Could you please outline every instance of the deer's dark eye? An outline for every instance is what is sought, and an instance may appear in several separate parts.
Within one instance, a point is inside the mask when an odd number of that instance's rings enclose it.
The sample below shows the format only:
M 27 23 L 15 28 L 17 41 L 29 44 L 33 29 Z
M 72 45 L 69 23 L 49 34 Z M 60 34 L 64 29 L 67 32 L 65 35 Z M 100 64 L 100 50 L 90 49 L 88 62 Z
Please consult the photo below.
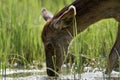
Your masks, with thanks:
M 51 49 L 52 51 L 53 47 L 52 43 L 48 43 L 46 46 L 47 49 Z

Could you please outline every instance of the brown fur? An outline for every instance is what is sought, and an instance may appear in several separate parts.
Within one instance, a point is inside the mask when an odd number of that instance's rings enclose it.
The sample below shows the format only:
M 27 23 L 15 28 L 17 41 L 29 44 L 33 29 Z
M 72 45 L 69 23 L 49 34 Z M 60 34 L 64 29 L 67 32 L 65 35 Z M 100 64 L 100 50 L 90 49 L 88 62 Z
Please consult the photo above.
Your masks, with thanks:
M 65 15 L 63 15 L 68 9 L 71 5 L 75 6 L 77 15 L 76 13 L 77 31 L 79 33 L 87 28 L 92 24 L 102 19 L 112 18 L 116 19 L 116 21 L 120 22 L 120 0 L 77 0 L 68 6 L 64 8 L 50 19 L 47 22 L 44 27 L 42 34 L 42 38 L 44 45 L 45 48 L 46 62 L 47 67 L 52 69 L 56 71 L 56 72 L 60 72 L 61 68 L 61 64 L 62 65 L 64 61 L 63 61 L 65 56 L 64 56 L 67 52 L 68 47 L 71 40 L 72 40 L 73 32 L 73 18 L 74 20 L 72 13 L 73 15 L 73 11 L 68 11 L 67 16 Z M 120 27 L 119 25 L 118 32 L 118 33 L 116 41 L 112 49 L 111 50 L 109 57 L 109 61 L 108 62 L 109 66 L 107 68 L 106 73 L 110 73 L 114 67 L 118 62 L 118 57 L 120 54 Z M 47 74 L 50 76 L 55 76 L 55 73 L 52 71 L 48 69 L 47 70 Z M 56 28 L 54 27 L 59 26 Z M 58 22 L 55 21 L 59 20 L 58 21 Z M 60 17 L 60 21 L 59 19 Z M 54 58 L 54 62 L 53 60 Z M 55 68 L 54 66 L 55 64 Z M 61 16 L 62 15 L 64 16 Z

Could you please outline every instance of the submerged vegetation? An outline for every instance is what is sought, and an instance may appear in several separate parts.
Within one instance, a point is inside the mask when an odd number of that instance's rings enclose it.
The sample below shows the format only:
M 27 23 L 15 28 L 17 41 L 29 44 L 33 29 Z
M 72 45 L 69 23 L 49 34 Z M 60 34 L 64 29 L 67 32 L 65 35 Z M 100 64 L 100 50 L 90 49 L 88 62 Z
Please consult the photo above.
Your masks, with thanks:
M 13 64 L 18 63 L 22 65 L 28 65 L 28 64 L 37 66 L 38 69 L 40 65 L 45 62 L 45 58 L 44 49 L 41 38 L 41 34 L 43 27 L 44 23 L 45 23 L 41 15 L 41 10 L 42 6 L 44 6 L 49 10 L 55 14 L 57 12 L 65 6 L 69 4 L 74 0 L 27 0 L 0 0 L 0 65 L 1 63 L 0 67 L 1 69 L 10 68 L 14 68 Z M 88 58 L 87 63 L 91 64 L 94 67 L 100 67 L 105 68 L 108 57 L 108 55 L 113 44 L 114 44 L 117 31 L 117 22 L 113 19 L 109 19 L 107 20 L 103 20 L 90 26 L 90 27 L 80 34 L 76 36 L 74 40 L 72 42 L 69 47 L 69 53 L 73 53 L 76 57 L 75 61 L 76 60 L 79 71 L 81 71 L 83 66 L 87 66 L 87 64 L 83 65 L 81 64 L 82 60 L 79 56 L 83 55 Z M 8 62 L 11 65 L 13 66 L 8 66 Z M 91 63 L 95 62 L 94 63 L 94 64 Z M 36 61 L 36 65 L 35 63 Z

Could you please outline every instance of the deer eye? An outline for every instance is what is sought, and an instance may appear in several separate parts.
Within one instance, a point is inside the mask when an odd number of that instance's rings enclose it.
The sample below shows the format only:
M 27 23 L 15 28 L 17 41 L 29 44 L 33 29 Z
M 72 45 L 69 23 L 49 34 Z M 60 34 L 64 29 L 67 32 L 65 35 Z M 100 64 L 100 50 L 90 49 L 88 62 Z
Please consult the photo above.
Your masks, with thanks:
M 47 43 L 46 46 L 47 49 L 51 49 L 52 51 L 53 47 L 53 44 L 51 43 Z

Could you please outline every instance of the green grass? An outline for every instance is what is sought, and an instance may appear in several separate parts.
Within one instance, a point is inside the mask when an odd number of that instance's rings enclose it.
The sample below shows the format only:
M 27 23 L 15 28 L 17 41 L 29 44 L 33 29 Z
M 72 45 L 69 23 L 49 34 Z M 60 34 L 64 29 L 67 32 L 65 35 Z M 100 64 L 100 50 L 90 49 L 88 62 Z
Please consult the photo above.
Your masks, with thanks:
M 8 59 L 12 59 L 11 61 L 13 62 L 19 60 L 23 63 L 32 63 L 33 60 L 36 60 L 42 62 L 44 61 L 44 51 L 41 39 L 41 34 L 43 26 L 43 20 L 41 20 L 41 8 L 39 4 L 38 0 L 1 0 L 0 3 L 1 4 L 0 9 L 1 10 L 0 15 L 0 55 L 4 57 L 1 57 L 2 60 L 0 61 L 5 62 L 6 65 L 8 60 Z
M 6 66 L 9 60 L 12 63 L 16 62 L 20 62 L 22 64 L 33 64 L 33 61 L 36 61 L 41 64 L 41 63 L 45 62 L 44 48 L 43 45 L 41 38 L 41 34 L 43 27 L 45 23 L 41 15 L 41 11 L 42 5 L 43 5 L 54 14 L 56 13 L 65 6 L 69 4 L 74 0 L 28 0 L 0 0 L 0 64 L 1 64 L 0 68 L 5 68 L 9 66 Z M 102 67 L 100 66 L 105 67 L 105 64 L 107 61 L 108 55 L 113 44 L 114 43 L 117 31 L 117 22 L 114 21 L 116 20 L 111 19 L 109 20 L 104 20 L 92 25 L 86 30 L 76 37 L 70 47 L 69 52 L 75 54 L 75 56 L 81 56 L 81 53 L 92 60 L 95 60 L 96 65 L 95 63 L 93 66 Z M 80 70 L 83 68 L 79 66 L 82 66 L 80 57 L 76 57 L 76 61 L 78 62 L 79 70 Z M 105 63 L 101 65 L 101 63 L 97 63 L 97 61 L 99 61 L 101 60 Z M 90 63 L 90 61 L 87 62 Z
M 77 35 L 72 42 L 69 47 L 68 53 L 73 53 L 75 56 L 76 57 L 75 60 L 77 62 L 78 70 L 77 69 L 78 73 L 79 73 L 83 71 L 83 67 L 88 66 L 88 62 L 92 67 L 103 68 L 105 69 L 107 64 L 109 54 L 111 49 L 114 44 L 116 37 L 118 28 L 117 26 L 117 22 L 113 19 L 104 19 L 106 20 L 102 20 L 92 25 L 87 29 L 84 31 L 80 33 L 82 34 Z M 83 60 L 82 62 L 82 57 L 80 56 L 84 56 L 86 59 L 86 63 L 85 61 L 84 65 L 82 64 Z

